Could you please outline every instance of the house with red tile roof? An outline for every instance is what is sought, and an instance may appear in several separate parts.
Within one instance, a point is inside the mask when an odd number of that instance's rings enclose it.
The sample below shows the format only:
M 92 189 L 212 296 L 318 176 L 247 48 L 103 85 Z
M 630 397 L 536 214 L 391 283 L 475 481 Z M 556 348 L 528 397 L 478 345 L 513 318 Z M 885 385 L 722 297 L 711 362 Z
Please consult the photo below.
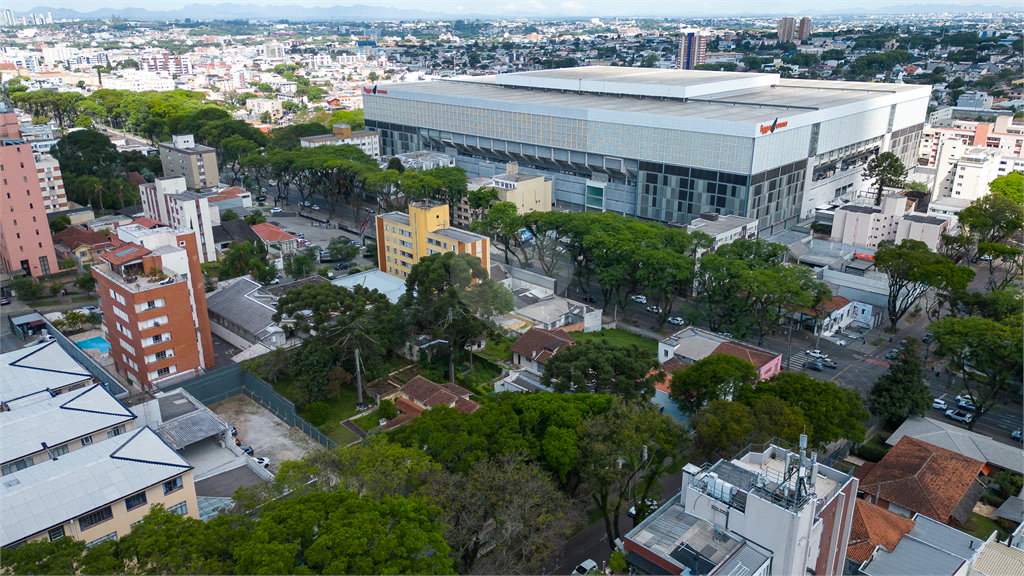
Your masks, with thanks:
M 862 499 L 857 499 L 851 527 L 850 538 L 847 550 L 847 557 L 859 565 L 871 558 L 879 545 L 891 553 L 905 534 L 909 533 L 914 528 L 914 522 L 910 519 L 870 503 Z
M 782 371 L 782 355 L 718 334 L 690 326 L 662 340 L 659 344 L 658 356 L 659 362 L 663 365 L 674 358 L 686 363 L 691 364 L 715 354 L 728 354 L 746 360 L 755 366 L 761 380 L 767 379 Z
M 272 224 L 264 222 L 250 227 L 261 239 L 268 247 L 272 244 L 280 245 L 282 252 L 294 252 L 297 248 L 299 239 L 295 236 L 286 232 L 281 228 Z
M 480 404 L 470 399 L 471 392 L 456 385 L 448 383 L 440 385 L 430 381 L 420 376 L 416 376 L 395 393 L 390 396 L 400 414 L 398 418 L 393 419 L 382 427 L 386 430 L 393 429 L 418 417 L 423 411 L 440 406 L 447 406 L 464 413 L 471 414 L 480 408 Z
M 73 225 L 52 236 L 53 245 L 58 258 L 61 259 L 74 258 L 78 264 L 80 270 L 86 265 L 94 265 L 101 254 L 114 246 L 109 238 L 101 232 L 92 231 L 77 225 Z
M 840 329 L 844 328 L 856 319 L 855 303 L 841 296 L 834 295 L 830 298 L 823 301 L 813 309 L 801 309 L 794 312 L 793 319 L 797 322 L 816 332 L 820 329 L 822 335 L 830 336 Z M 817 327 L 813 324 L 817 322 Z
M 985 464 L 977 460 L 905 435 L 860 481 L 859 495 L 870 502 L 899 514 L 906 515 L 918 513 L 943 523 L 948 522 L 951 517 L 962 523 L 968 519 L 974 507 L 987 488 L 977 479 Z
M 543 373 L 545 361 L 562 349 L 573 345 L 576 341 L 563 329 L 548 330 L 535 327 L 531 327 L 508 349 L 513 353 L 512 362 L 527 371 L 539 375 Z

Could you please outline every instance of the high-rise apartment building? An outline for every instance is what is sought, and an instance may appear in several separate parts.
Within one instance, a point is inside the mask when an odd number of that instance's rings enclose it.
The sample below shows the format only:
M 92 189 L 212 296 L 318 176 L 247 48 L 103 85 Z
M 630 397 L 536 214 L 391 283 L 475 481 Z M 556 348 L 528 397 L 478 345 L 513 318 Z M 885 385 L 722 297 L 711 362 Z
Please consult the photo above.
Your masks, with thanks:
M 140 193 L 144 214 L 148 218 L 167 224 L 174 228 L 187 228 L 194 232 L 201 262 L 205 263 L 217 260 L 216 245 L 213 239 L 213 227 L 220 224 L 219 210 L 215 207 L 211 209 L 208 197 L 187 190 L 185 178 L 179 176 L 168 178 L 157 178 L 155 182 L 140 186 Z
M 68 203 L 59 162 L 49 154 L 37 153 L 34 156 L 39 185 L 46 213 L 62 211 L 68 209 Z
M 698 30 L 692 29 L 686 29 L 680 38 L 677 67 L 679 69 L 692 70 L 697 66 L 706 62 L 706 55 L 708 38 Z
M 264 45 L 264 55 L 267 60 L 277 60 L 284 59 L 285 55 L 285 47 L 282 43 L 272 42 Z
M 805 40 L 809 38 L 811 34 L 811 21 L 809 17 L 802 17 L 800 21 L 798 30 L 797 34 L 797 38 L 801 41 Z
M 3 12 L 3 23 L 6 25 L 15 25 L 16 23 L 12 10 L 6 8 Z
M 171 142 L 164 142 L 159 144 L 159 152 L 165 177 L 184 177 L 187 187 L 194 190 L 219 185 L 219 175 L 215 148 L 196 144 L 192 134 L 173 135 Z
M 858 481 L 855 477 L 819 463 L 813 456 L 808 459 L 804 449 L 781 446 L 782 440 L 760 447 L 753 445 L 730 461 L 723 460 L 700 467 L 689 463 L 683 468 L 682 491 L 630 531 L 623 539 L 627 562 L 645 574 L 743 574 L 753 576 L 777 576 L 803 574 L 842 576 L 857 494 Z
M 791 17 L 780 18 L 778 25 L 778 38 L 779 42 L 789 42 L 793 40 L 795 36 L 795 19 Z
M 480 259 L 485 269 L 490 270 L 489 239 L 485 236 L 459 229 L 449 227 L 449 205 L 426 200 L 408 204 L 408 213 L 394 212 L 377 215 L 376 222 L 379 269 L 399 278 L 406 278 L 410 270 L 420 259 L 429 255 L 446 252 L 467 253 Z
M 195 374 L 213 366 L 215 362 L 196 236 L 192 230 L 160 227 L 148 229 L 136 223 L 117 228 L 118 247 L 99 256 L 103 263 L 93 267 L 92 272 L 98 283 L 97 291 L 101 296 L 104 315 L 103 330 L 111 348 L 109 352 L 117 372 L 143 389 L 158 387 L 163 379 L 187 372 Z
M 143 54 L 138 61 L 140 70 L 151 72 L 163 72 L 169 74 L 186 75 L 193 74 L 193 67 L 189 56 L 185 55 L 176 55 L 166 52 L 152 52 Z
M 0 255 L 3 271 L 9 273 L 20 268 L 33 277 L 57 272 L 58 266 L 46 215 L 48 199 L 44 200 L 41 190 L 41 182 L 31 145 L 21 138 L 19 123 L 15 115 L 0 104 L 0 172 L 2 200 L 0 204 Z

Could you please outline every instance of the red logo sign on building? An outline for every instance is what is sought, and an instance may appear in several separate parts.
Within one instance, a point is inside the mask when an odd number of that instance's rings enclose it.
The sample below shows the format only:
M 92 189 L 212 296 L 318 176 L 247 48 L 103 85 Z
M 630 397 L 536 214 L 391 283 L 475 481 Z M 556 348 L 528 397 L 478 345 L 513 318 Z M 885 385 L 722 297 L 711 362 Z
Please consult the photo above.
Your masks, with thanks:
M 788 125 L 788 121 L 779 122 L 777 117 L 771 125 L 761 125 L 760 130 L 761 134 L 766 134 L 775 132 L 777 128 L 783 128 Z
M 372 89 L 367 87 L 363 88 L 365 94 L 374 94 L 374 95 L 378 94 L 387 95 L 387 91 L 382 89 L 378 89 L 378 88 L 375 84 Z

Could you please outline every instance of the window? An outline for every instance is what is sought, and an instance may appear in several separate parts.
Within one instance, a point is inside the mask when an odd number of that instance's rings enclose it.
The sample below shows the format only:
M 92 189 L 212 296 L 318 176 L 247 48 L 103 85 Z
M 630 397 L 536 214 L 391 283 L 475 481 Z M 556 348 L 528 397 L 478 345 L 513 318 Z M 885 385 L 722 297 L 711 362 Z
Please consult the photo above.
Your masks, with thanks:
M 126 431 L 124 424 L 112 428 L 107 431 L 107 435 L 108 439 L 118 436 L 122 434 Z
M 157 371 L 157 376 L 162 376 L 166 375 L 170 373 L 170 369 L 169 367 L 165 367 L 163 368 L 159 368 Z
M 35 464 L 31 456 L 23 459 L 3 466 L 0 472 L 2 475 L 6 475 L 16 471 L 22 470 Z
M 106 535 L 102 537 L 87 543 L 87 548 L 95 546 L 103 542 L 110 540 L 117 540 L 117 533 L 116 531 Z
M 183 487 L 182 479 L 180 476 L 168 481 L 163 483 L 163 488 L 164 494 L 170 493 Z
M 180 515 L 183 515 L 188 513 L 187 505 L 187 501 L 184 501 L 176 505 L 167 509 L 168 512 Z
M 49 449 L 50 457 L 55 458 L 65 455 L 69 452 L 67 444 L 59 446 Z
M 81 442 L 83 446 L 88 445 L 92 443 L 92 437 L 90 436 L 86 436 L 81 439 Z
M 144 491 L 129 497 L 125 499 L 126 510 L 132 510 L 147 503 L 146 491 Z
M 64 526 L 59 526 L 49 530 L 48 535 L 50 541 L 53 542 L 65 536 Z
M 83 531 L 88 529 L 93 526 L 103 522 L 112 518 L 113 516 L 111 507 L 108 506 L 104 508 L 83 516 L 78 519 L 80 528 Z

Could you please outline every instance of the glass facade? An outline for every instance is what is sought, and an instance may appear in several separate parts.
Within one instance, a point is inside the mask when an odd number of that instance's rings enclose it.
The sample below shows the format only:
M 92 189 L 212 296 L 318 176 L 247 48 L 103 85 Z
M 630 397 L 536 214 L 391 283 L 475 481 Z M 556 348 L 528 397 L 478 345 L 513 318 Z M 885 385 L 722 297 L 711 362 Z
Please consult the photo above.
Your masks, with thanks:
M 645 162 L 640 162 L 640 182 L 638 190 L 637 217 L 686 225 L 704 211 L 714 211 L 724 215 L 746 216 L 748 189 L 748 176 L 695 168 Z

